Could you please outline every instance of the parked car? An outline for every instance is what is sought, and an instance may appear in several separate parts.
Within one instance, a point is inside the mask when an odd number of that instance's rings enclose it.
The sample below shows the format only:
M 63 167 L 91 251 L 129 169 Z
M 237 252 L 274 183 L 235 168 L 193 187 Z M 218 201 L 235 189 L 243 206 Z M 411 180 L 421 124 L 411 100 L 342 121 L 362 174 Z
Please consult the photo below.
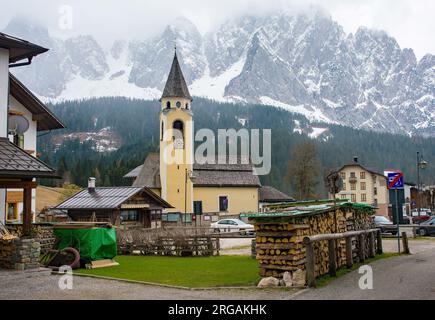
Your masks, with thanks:
M 398 234 L 397 233 L 397 226 L 392 223 L 387 217 L 378 215 L 374 217 L 374 220 L 375 226 L 381 230 L 381 233 L 390 233 L 394 235 Z
M 417 230 L 417 231 L 420 236 L 424 236 L 435 235 L 435 217 L 431 217 L 429 220 L 422 222 L 421 223 Z
M 215 232 L 238 232 L 241 234 L 253 234 L 254 232 L 254 226 L 246 223 L 241 220 L 237 219 L 223 219 L 211 224 L 210 228 Z
M 415 224 L 419 224 L 425 221 L 426 221 L 430 220 L 431 216 L 430 215 L 430 211 L 425 209 L 421 209 L 420 211 L 420 215 L 419 217 L 418 210 L 414 210 L 411 212 L 412 216 L 412 223 Z
M 405 213 L 403 213 L 403 224 L 410 224 L 412 219 Z

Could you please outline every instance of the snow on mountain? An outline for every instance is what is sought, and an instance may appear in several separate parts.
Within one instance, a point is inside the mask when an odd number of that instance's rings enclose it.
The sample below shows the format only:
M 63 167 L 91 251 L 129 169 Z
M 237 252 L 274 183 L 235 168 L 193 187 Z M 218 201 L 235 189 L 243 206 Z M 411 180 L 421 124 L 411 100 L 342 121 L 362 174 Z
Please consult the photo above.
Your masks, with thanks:
M 54 39 L 45 27 L 20 19 L 13 19 L 3 32 L 21 37 L 50 48 L 49 52 L 36 58 L 30 67 L 13 69 L 14 73 L 39 96 L 46 100 L 55 101 L 88 97 L 119 96 L 147 99 L 158 99 L 161 93 L 172 61 L 175 45 L 184 74 L 192 95 L 211 98 L 216 100 L 271 105 L 302 114 L 311 120 L 345 125 L 357 128 L 411 135 L 415 134 L 435 136 L 435 55 L 427 54 L 418 62 L 411 48 L 402 49 L 394 38 L 383 32 L 362 27 L 354 34 L 345 34 L 344 29 L 323 12 L 314 11 L 310 14 L 289 15 L 284 13 L 278 13 L 261 16 L 245 16 L 227 21 L 213 31 L 202 36 L 194 24 L 185 18 L 179 18 L 165 28 L 162 34 L 153 38 L 132 41 L 116 40 L 110 50 L 105 51 L 93 37 L 85 35 L 65 40 Z

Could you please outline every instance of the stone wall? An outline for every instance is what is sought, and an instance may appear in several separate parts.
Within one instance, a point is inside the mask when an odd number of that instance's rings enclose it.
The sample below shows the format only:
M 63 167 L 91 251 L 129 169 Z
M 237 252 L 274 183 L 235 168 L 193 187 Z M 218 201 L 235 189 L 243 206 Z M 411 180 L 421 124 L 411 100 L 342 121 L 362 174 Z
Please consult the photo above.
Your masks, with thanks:
M 33 239 L 22 239 L 18 238 L 11 240 L 0 240 L 0 268 L 20 270 L 34 269 L 39 267 L 40 243 Z
M 53 226 L 50 224 L 33 224 L 32 226 L 31 237 L 35 239 L 36 241 L 40 243 L 41 247 L 41 253 L 43 254 L 47 252 L 48 250 L 53 249 L 56 239 L 53 232 Z M 10 232 L 14 235 L 18 237 L 22 237 L 22 231 L 23 229 L 21 224 L 8 224 L 7 227 Z

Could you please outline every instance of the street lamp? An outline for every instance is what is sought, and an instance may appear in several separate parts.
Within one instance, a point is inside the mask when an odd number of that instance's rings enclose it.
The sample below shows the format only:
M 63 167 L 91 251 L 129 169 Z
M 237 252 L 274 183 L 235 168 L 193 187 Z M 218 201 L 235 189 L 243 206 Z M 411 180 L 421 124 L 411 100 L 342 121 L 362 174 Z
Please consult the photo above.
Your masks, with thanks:
M 423 160 L 423 157 L 419 154 L 421 153 L 417 152 L 417 193 L 418 211 L 418 215 L 420 218 L 421 212 L 421 202 L 420 191 L 421 187 L 420 178 L 420 169 L 424 169 L 427 167 L 428 163 L 427 161 Z
M 193 170 L 188 170 L 186 167 L 185 172 L 185 187 L 184 185 L 185 194 L 184 198 L 185 202 L 184 214 L 185 220 L 184 218 L 185 225 L 186 227 L 187 221 L 187 182 L 189 178 L 192 183 L 194 182 L 196 178 L 193 173 Z M 196 224 L 196 221 L 195 222 Z

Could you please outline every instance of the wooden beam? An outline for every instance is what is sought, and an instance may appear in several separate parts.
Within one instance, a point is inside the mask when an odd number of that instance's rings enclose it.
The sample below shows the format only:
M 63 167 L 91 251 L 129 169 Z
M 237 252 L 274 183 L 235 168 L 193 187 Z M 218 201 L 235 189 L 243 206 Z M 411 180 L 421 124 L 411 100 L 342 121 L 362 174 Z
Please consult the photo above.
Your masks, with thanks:
M 310 287 L 316 287 L 315 272 L 315 256 L 313 243 L 308 243 L 306 246 L 306 269 L 307 285 Z
M 352 237 L 347 237 L 346 240 L 346 264 L 347 268 L 352 268 L 353 264 L 353 260 L 352 243 Z
M 408 241 L 407 233 L 406 232 L 402 232 L 402 236 L 403 252 L 406 254 L 410 254 L 409 246 Z
M 31 232 L 32 223 L 32 219 L 33 219 L 31 210 L 32 196 L 32 188 L 28 187 L 26 187 L 25 189 L 24 187 L 23 212 L 23 235 L 26 236 L 30 236 Z
M 37 186 L 37 182 L 35 181 L 1 181 L 0 179 L 0 188 L 19 188 L 17 189 L 23 188 L 21 189 L 28 188 L 36 188 Z
M 32 120 L 35 121 L 40 121 L 44 119 L 45 116 L 46 118 L 46 114 L 33 114 L 32 116 Z
M 377 241 L 377 252 L 378 254 L 382 254 L 383 253 L 382 240 L 382 235 L 380 230 L 379 228 L 376 235 Z
M 336 271 L 337 267 L 336 262 L 336 246 L 335 241 L 336 240 L 332 239 L 328 241 L 329 260 L 329 275 L 335 277 L 336 275 Z

